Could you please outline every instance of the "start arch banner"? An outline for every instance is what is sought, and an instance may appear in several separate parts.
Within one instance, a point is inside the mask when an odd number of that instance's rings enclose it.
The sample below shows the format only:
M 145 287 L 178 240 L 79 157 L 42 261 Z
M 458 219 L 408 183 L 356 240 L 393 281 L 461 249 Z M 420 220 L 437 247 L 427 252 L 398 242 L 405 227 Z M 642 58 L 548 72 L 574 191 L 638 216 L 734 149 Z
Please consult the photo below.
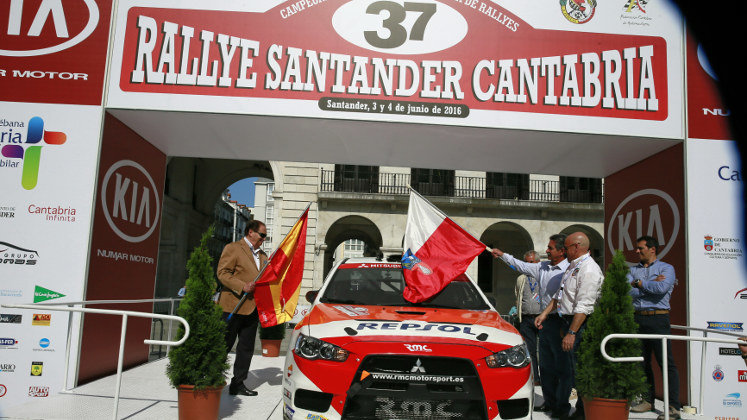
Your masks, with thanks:
M 612 1 L 608 2 L 546 0 L 538 2 L 471 0 L 326 0 L 222 2 L 220 6 L 193 1 L 158 2 L 132 0 L 119 2 L 108 102 L 110 108 L 143 109 L 404 122 L 498 128 L 565 130 L 584 133 L 683 138 L 683 92 L 682 21 L 667 2 Z

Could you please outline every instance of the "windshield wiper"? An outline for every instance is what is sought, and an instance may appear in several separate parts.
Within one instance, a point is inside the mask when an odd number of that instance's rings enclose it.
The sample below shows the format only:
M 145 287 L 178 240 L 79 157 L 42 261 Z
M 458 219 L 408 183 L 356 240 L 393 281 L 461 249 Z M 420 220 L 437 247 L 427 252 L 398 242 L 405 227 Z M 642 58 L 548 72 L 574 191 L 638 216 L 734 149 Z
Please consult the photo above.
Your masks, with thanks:
M 325 299 L 322 299 L 321 302 L 324 303 L 330 303 L 349 304 L 359 304 L 357 305 L 365 304 L 356 300 L 348 299 L 344 299 L 329 298 Z

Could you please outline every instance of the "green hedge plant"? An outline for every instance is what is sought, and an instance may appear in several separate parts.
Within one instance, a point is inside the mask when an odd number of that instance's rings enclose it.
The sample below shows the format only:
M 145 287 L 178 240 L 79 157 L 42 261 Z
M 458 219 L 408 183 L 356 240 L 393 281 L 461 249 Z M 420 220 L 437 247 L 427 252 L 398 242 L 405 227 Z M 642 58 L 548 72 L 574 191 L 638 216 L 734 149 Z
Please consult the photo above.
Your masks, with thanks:
M 634 309 L 629 291 L 631 287 L 626 277 L 629 270 L 622 252 L 618 250 L 606 271 L 600 297 L 587 323 L 579 350 L 579 368 L 576 375 L 576 387 L 580 395 L 588 398 L 592 397 L 625 400 L 631 401 L 646 391 L 646 382 L 642 364 L 637 362 L 610 362 L 603 357 L 600 350 L 600 344 L 607 335 L 614 333 L 636 334 L 639 328 L 634 320 Z M 609 355 L 613 357 L 628 357 L 641 356 L 641 344 L 639 340 L 627 339 L 615 339 L 608 342 L 606 348 Z
M 167 367 L 167 374 L 173 387 L 181 385 L 194 385 L 196 390 L 211 387 L 220 387 L 225 385 L 225 373 L 229 367 L 225 339 L 226 329 L 225 324 L 221 319 L 222 309 L 211 299 L 217 286 L 211 263 L 212 259 L 207 250 L 207 241 L 212 235 L 214 228 L 210 227 L 203 235 L 199 244 L 193 251 L 187 264 L 189 276 L 186 282 L 186 294 L 177 311 L 177 315 L 185 318 L 190 327 L 190 335 L 182 345 L 174 348 L 169 353 L 169 363 Z M 184 334 L 184 327 L 180 325 L 176 339 L 180 339 Z

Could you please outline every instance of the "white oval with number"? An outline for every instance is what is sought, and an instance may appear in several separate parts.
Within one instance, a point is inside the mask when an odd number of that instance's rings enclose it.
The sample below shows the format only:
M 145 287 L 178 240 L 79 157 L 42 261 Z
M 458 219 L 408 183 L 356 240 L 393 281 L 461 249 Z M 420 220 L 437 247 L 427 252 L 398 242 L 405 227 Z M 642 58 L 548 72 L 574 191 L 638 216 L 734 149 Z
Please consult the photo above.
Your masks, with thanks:
M 425 54 L 444 50 L 457 44 L 467 35 L 468 25 L 464 17 L 452 7 L 434 0 L 415 0 L 411 1 L 395 0 L 353 0 L 337 9 L 332 18 L 332 23 L 335 30 L 342 38 L 355 45 L 370 50 L 395 54 Z

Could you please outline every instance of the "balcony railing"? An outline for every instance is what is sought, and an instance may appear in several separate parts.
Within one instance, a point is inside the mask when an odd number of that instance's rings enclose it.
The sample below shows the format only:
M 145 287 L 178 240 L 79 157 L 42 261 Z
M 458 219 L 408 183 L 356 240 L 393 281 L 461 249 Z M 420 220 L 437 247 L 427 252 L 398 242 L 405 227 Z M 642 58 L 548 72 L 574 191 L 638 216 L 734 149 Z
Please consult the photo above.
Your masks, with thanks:
M 516 185 L 486 185 L 486 178 L 476 177 L 454 176 L 453 183 L 411 182 L 411 175 L 407 173 L 381 173 L 353 178 L 335 179 L 335 170 L 322 170 L 322 176 L 320 188 L 321 192 L 345 192 L 402 195 L 408 194 L 408 185 L 423 195 L 430 196 L 456 197 L 486 199 L 500 199 L 554 202 L 601 203 L 603 199 L 603 191 L 575 190 L 560 191 L 560 181 L 530 180 L 528 186 Z

